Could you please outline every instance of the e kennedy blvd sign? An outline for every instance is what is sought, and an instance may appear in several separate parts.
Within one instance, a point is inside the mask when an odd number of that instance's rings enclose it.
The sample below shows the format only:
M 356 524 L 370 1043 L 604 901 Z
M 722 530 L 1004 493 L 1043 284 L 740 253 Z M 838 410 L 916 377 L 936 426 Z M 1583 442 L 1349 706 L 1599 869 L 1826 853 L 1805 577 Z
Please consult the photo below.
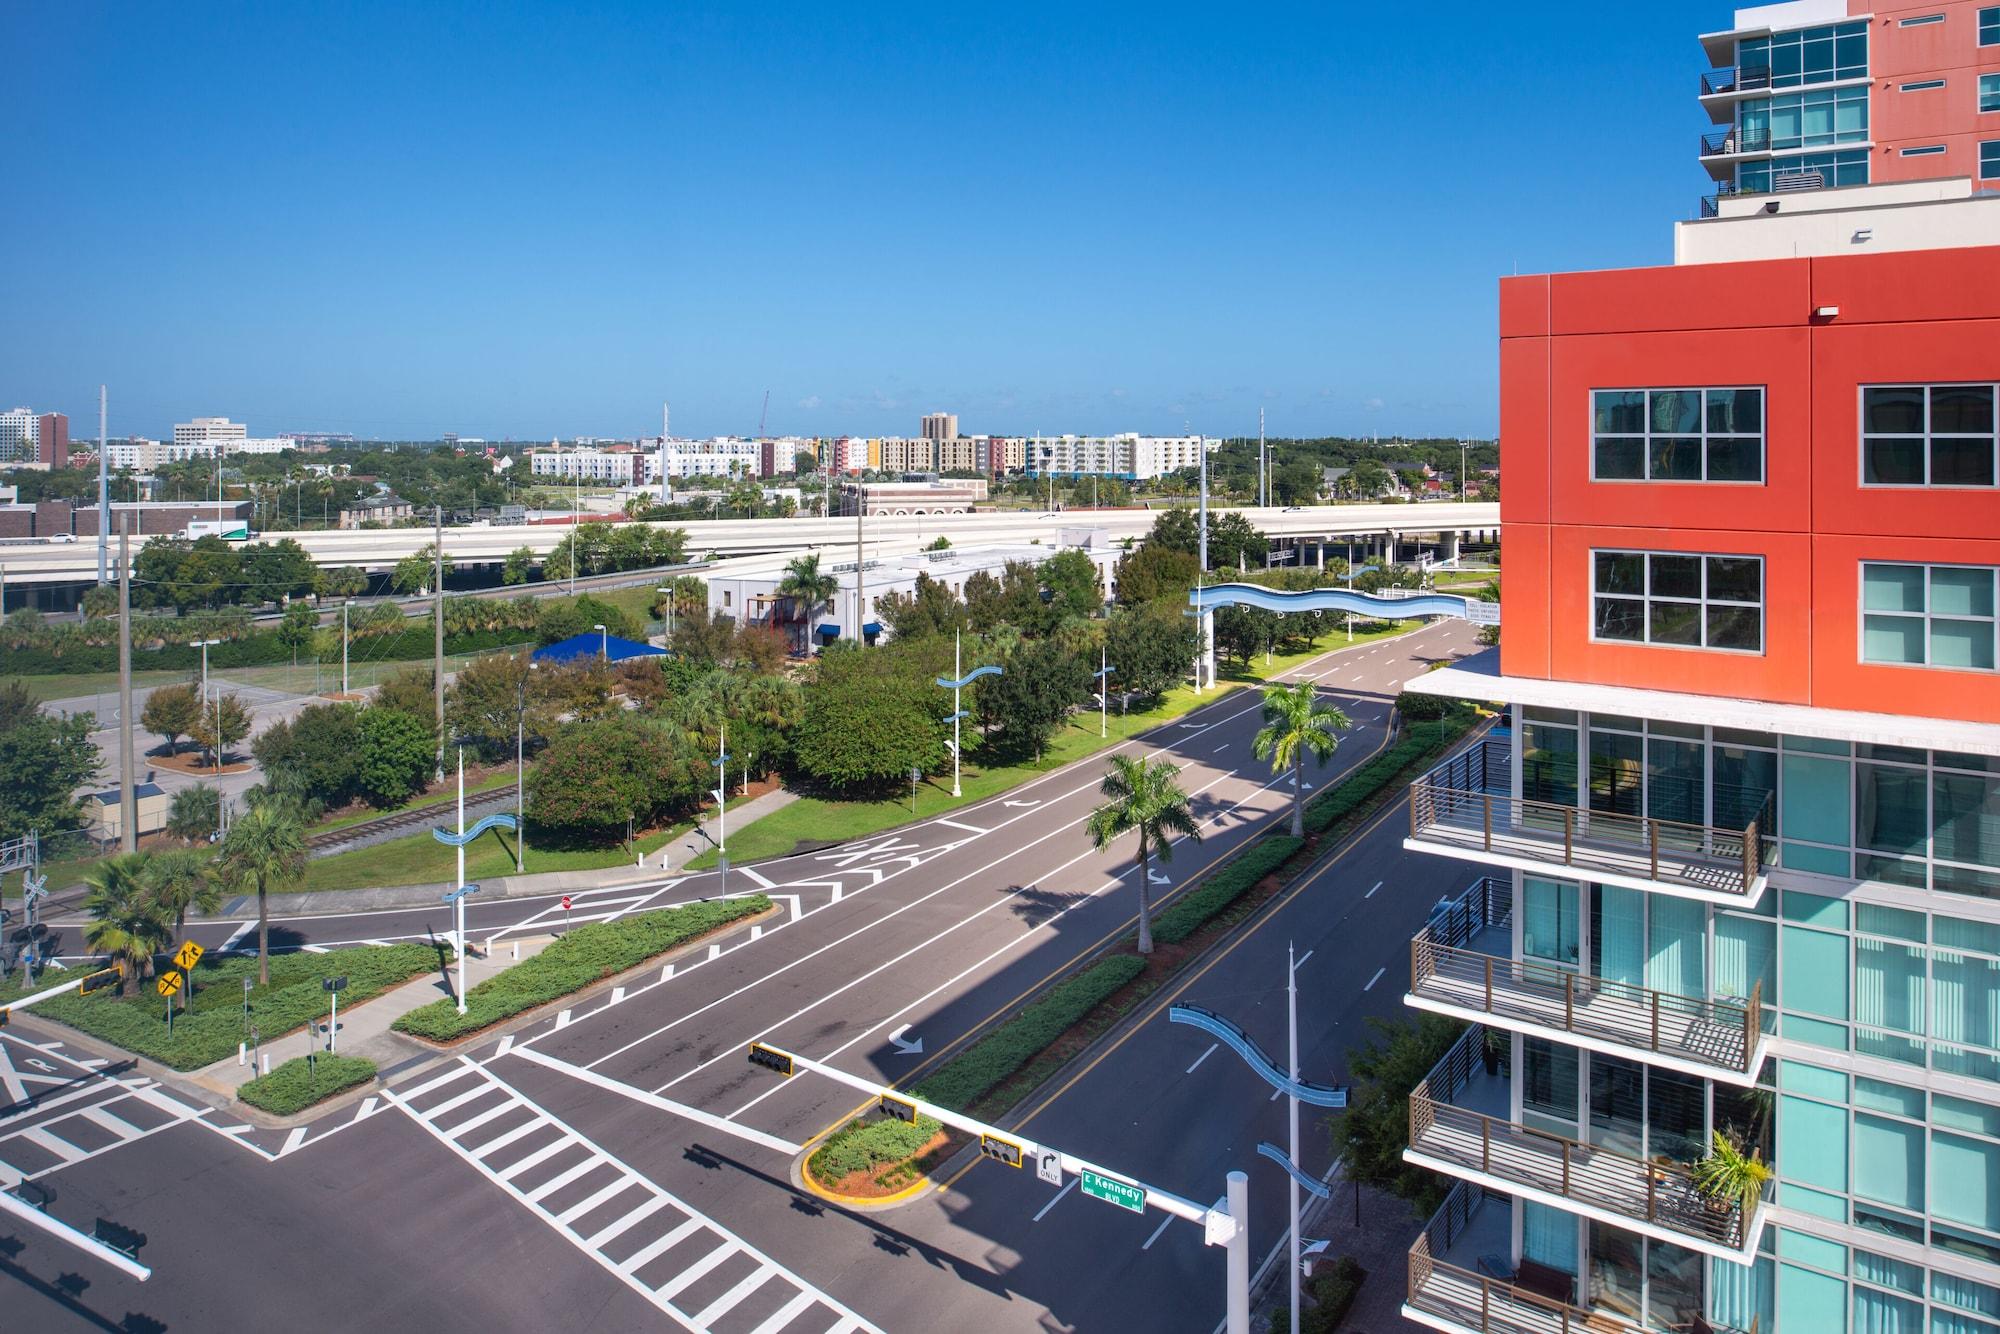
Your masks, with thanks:
M 1080 1174 L 1080 1183 L 1083 1193 L 1132 1211 L 1143 1212 L 1145 1205 L 1145 1191 L 1141 1187 L 1085 1169 Z

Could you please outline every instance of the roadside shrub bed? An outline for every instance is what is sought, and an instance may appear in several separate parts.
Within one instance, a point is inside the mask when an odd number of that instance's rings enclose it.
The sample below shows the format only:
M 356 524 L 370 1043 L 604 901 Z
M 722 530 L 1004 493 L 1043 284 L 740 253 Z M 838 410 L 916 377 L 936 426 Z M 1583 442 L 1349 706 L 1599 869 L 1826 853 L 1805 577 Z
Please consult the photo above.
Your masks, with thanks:
M 1355 770 L 1340 783 L 1307 804 L 1303 824 L 1311 832 L 1320 834 L 1371 799 L 1404 768 L 1451 744 L 1474 724 L 1475 716 L 1467 709 L 1442 719 L 1411 724 L 1402 739 Z
M 255 955 L 220 959 L 211 953 L 195 970 L 196 989 L 190 1012 L 175 1015 L 169 1039 L 165 1001 L 154 992 L 152 979 L 139 980 L 134 993 L 120 999 L 105 993 L 82 998 L 71 993 L 37 1004 L 33 1014 L 73 1027 L 116 1046 L 186 1072 L 234 1055 L 239 1042 L 246 1040 L 241 979 L 256 976 Z M 250 1019 L 266 1043 L 325 1015 L 329 1009 L 321 978 L 344 975 L 350 979 L 340 998 L 344 1009 L 442 965 L 452 958 L 448 946 L 403 942 L 392 946 L 362 946 L 320 953 L 274 953 L 270 961 L 271 983 L 250 992 Z M 22 993 L 10 986 L 0 999 Z
M 963 1110 L 979 1097 L 1015 1073 L 1097 1005 L 1142 972 L 1145 961 L 1136 955 L 1121 954 L 1108 957 L 1055 986 L 1043 997 L 1001 1025 L 917 1085 L 914 1091 L 924 1100 L 955 1110 Z
M 466 1014 L 460 1015 L 452 998 L 445 998 L 402 1015 L 393 1025 L 394 1029 L 439 1042 L 459 1038 L 582 989 L 727 924 L 769 910 L 771 901 L 761 894 L 747 898 L 695 903 L 648 913 L 614 922 L 592 923 L 569 932 L 536 955 L 469 989 Z
M 943 1128 L 939 1120 L 919 1115 L 912 1123 L 886 1117 L 871 1121 L 857 1119 L 830 1136 L 808 1159 L 808 1168 L 816 1179 L 826 1186 L 836 1185 L 853 1172 L 874 1169 L 905 1161 L 919 1152 Z
M 1286 835 L 1273 835 L 1260 840 L 1234 858 L 1197 887 L 1182 895 L 1153 922 L 1154 941 L 1175 944 L 1188 938 L 1249 891 L 1254 885 L 1281 866 L 1304 842 Z
M 1301 1310 L 1301 1334 L 1334 1334 L 1348 1313 L 1368 1273 L 1351 1256 L 1342 1256 L 1332 1272 L 1321 1272 L 1302 1287 L 1312 1302 Z M 1271 1334 L 1283 1334 L 1289 1323 L 1289 1308 L 1282 1305 L 1272 1314 Z
M 357 1085 L 372 1081 L 377 1073 L 375 1063 L 364 1058 L 321 1054 L 311 1067 L 304 1057 L 289 1060 L 266 1075 L 250 1080 L 239 1088 L 238 1095 L 244 1102 L 276 1115 L 291 1115 Z

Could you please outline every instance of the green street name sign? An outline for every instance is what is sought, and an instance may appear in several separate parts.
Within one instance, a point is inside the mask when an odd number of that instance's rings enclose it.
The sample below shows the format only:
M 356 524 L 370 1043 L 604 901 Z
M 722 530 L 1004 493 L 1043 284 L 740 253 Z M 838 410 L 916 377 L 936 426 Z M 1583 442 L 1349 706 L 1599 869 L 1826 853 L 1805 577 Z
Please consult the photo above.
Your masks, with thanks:
M 1135 1185 L 1084 1169 L 1080 1174 L 1081 1189 L 1084 1194 L 1135 1212 L 1143 1212 L 1145 1205 L 1145 1193 L 1143 1189 Z

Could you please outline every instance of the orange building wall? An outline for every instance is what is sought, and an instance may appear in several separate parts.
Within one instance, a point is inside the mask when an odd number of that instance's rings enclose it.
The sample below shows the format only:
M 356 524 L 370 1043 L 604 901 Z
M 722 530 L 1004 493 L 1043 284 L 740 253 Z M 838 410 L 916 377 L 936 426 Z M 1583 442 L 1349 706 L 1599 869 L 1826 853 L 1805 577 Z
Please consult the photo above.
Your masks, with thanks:
M 1863 489 L 1859 480 L 1859 389 L 1863 383 L 2000 379 L 2000 247 L 1511 278 L 1501 284 L 1502 519 L 1506 566 L 1502 669 L 1505 674 L 2000 723 L 2000 674 L 1860 664 L 1858 639 L 1858 564 L 1866 558 L 2000 565 L 2000 490 Z M 1589 552 L 1609 548 L 1761 555 L 1765 560 L 1765 652 L 1760 655 L 1591 642 Z M 1766 479 L 1762 485 L 1590 481 L 1590 391 L 1594 389 L 1761 384 L 1766 390 Z M 1839 315 L 1815 320 L 1813 309 L 1830 304 Z
M 1850 0 L 1850 13 L 1873 13 L 1870 31 L 1870 135 L 1875 144 L 1870 179 L 1875 182 L 1978 175 L 1978 142 L 2000 136 L 2000 115 L 1983 115 L 1977 111 L 1977 75 L 2000 70 L 2000 46 L 1977 46 L 1978 10 L 1992 0 L 1921 0 L 1878 7 Z M 1902 148 L 1944 144 L 1946 153 L 1904 158 Z M 1901 84 L 1944 78 L 1944 88 L 1903 92 Z M 1904 18 L 1943 14 L 1941 23 L 1902 28 Z

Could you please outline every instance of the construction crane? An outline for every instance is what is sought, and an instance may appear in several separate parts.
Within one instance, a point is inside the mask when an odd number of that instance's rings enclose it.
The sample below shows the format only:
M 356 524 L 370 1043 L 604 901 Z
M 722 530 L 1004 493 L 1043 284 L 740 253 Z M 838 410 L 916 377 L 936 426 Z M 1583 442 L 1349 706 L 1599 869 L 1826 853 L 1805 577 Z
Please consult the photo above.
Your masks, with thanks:
M 762 439 L 765 435 L 770 395 L 769 388 L 764 393 L 762 410 L 760 416 L 757 438 Z

